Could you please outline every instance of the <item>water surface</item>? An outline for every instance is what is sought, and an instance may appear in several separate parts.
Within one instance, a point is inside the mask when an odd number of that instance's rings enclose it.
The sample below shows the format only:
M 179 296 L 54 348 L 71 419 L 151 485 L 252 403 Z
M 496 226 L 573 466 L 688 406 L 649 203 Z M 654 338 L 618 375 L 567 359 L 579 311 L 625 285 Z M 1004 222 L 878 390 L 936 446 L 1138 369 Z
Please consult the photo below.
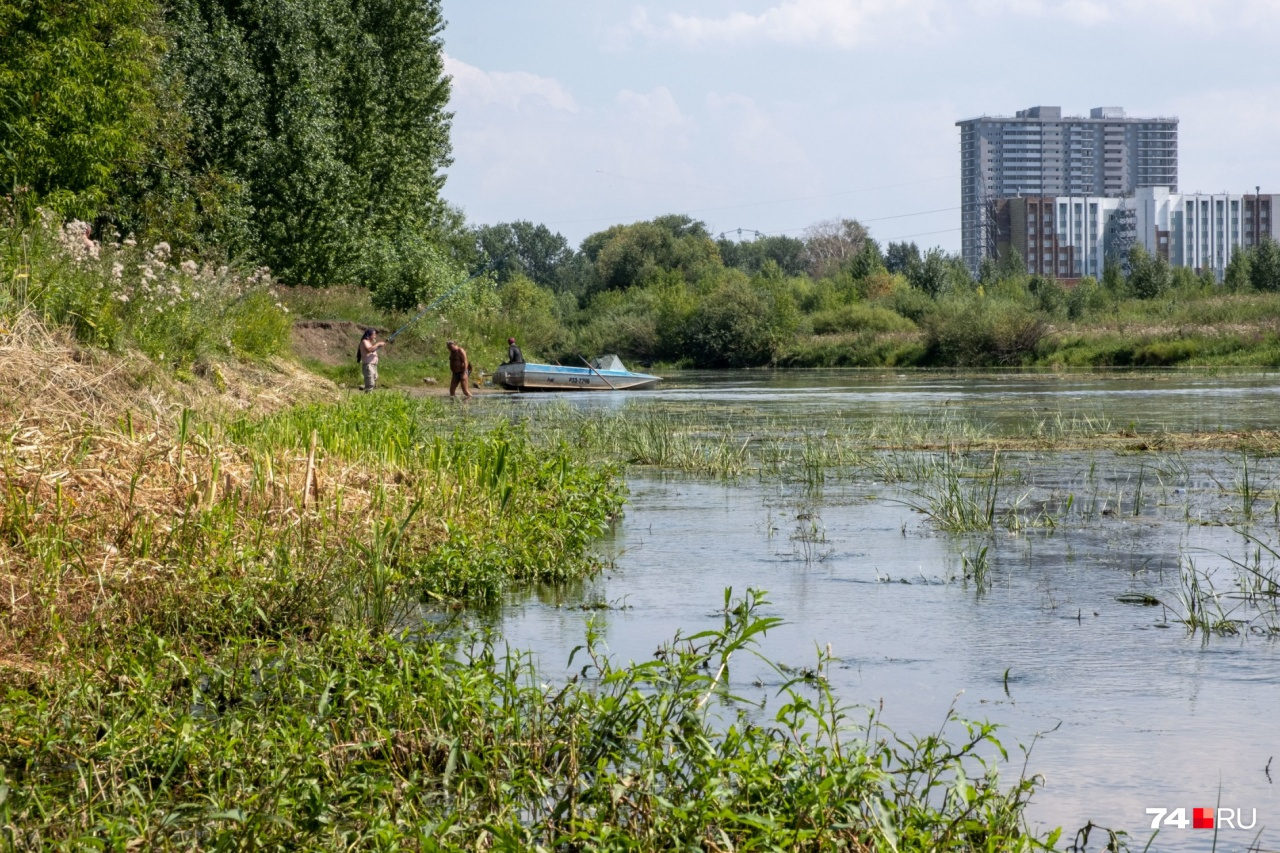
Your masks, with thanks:
M 1231 807 L 1257 811 L 1257 830 L 1221 830 L 1217 850 L 1245 850 L 1260 834 L 1260 849 L 1280 849 L 1280 799 L 1271 780 L 1279 776 L 1280 642 L 1247 631 L 1235 637 L 1192 635 L 1177 621 L 1182 574 L 1189 561 L 1227 592 L 1235 581 L 1232 560 L 1274 569 L 1274 559 L 1241 530 L 1280 550 L 1275 506 L 1280 464 L 1250 459 L 1253 490 L 1263 489 L 1247 519 L 1240 493 L 1242 458 L 1228 453 L 1005 453 L 1001 504 L 1021 506 L 1021 518 L 1034 520 L 1037 506 L 1057 511 L 1069 494 L 1075 508 L 1052 526 L 1019 523 L 990 534 L 944 534 L 915 508 L 923 500 L 919 483 L 878 481 L 866 470 L 808 485 L 745 477 L 728 482 L 632 471 L 627 512 L 602 547 L 615 560 L 613 570 L 572 592 L 548 590 L 511 596 L 500 617 L 505 641 L 533 651 L 548 672 L 563 666 L 589 618 L 600 620 L 610 651 L 620 659 L 646 660 L 672 634 L 717 627 L 724 587 L 768 589 L 771 613 L 787 620 L 761 644 L 767 656 L 792 666 L 812 666 L 816 648 L 829 644 L 840 661 L 828 674 L 836 693 L 849 704 L 883 707 L 882 720 L 902 734 L 934 732 L 953 704 L 962 716 L 1000 722 L 1006 746 L 1035 744 L 1026 767 L 1046 780 L 1028 815 L 1035 825 L 1075 828 L 1089 820 L 1129 832 L 1140 850 L 1150 834 L 1145 808 Z M 830 417 L 861 420 L 949 413 L 1003 430 L 1024 430 L 1039 419 L 1092 417 L 1141 431 L 1264 428 L 1280 416 L 1280 384 L 1274 374 L 1150 374 L 1115 376 L 998 375 L 974 377 L 806 372 L 684 375 L 653 394 L 566 396 L 573 406 L 698 406 L 726 413 L 726 428 L 782 419 L 808 425 Z M 745 660 L 733 672 L 736 691 L 760 700 L 775 696 L 781 677 Z M 1211 832 L 1168 829 L 1154 841 L 1151 850 L 1211 850 Z M 977 559 L 984 547 L 990 568 L 987 585 L 963 581 L 964 561 Z M 1116 599 L 1140 592 L 1169 606 L 1137 606 Z M 549 397 L 509 400 L 533 414 Z M 615 609 L 583 612 L 581 603 L 611 601 Z

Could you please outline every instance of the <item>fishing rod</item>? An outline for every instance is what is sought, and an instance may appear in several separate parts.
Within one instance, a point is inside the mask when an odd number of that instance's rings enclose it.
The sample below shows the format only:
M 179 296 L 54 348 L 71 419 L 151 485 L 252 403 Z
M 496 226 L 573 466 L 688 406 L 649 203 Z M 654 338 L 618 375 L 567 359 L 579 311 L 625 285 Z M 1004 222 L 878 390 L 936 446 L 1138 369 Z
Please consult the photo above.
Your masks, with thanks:
M 429 312 L 458 290 L 507 258 L 509 256 L 505 255 L 500 257 L 492 259 L 479 270 L 451 288 L 434 300 L 394 332 L 386 339 L 386 343 L 391 343 L 399 334 L 419 320 Z

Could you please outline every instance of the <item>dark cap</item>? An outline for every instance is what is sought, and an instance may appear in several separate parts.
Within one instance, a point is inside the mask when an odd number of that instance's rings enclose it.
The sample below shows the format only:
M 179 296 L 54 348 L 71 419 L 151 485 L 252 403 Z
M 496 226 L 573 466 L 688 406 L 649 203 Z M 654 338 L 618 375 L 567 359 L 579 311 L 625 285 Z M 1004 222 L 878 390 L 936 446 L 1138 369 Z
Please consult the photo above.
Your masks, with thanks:
M 507 339 L 509 344 L 514 344 L 516 340 L 512 337 Z

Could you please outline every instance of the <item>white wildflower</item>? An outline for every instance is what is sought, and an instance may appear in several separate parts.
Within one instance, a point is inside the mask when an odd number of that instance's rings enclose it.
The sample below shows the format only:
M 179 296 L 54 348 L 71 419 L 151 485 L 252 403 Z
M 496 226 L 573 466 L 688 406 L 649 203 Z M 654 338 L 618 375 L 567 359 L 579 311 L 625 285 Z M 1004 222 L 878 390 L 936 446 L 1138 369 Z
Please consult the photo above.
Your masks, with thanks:
M 122 278 L 124 267 L 122 263 L 117 261 L 112 263 L 111 274 L 112 279 L 119 282 Z
M 123 241 L 123 245 L 129 247 L 133 247 L 137 245 L 136 239 L 131 232 Z
M 181 265 L 181 270 L 188 275 L 194 277 L 198 272 L 198 264 L 192 260 L 186 260 Z

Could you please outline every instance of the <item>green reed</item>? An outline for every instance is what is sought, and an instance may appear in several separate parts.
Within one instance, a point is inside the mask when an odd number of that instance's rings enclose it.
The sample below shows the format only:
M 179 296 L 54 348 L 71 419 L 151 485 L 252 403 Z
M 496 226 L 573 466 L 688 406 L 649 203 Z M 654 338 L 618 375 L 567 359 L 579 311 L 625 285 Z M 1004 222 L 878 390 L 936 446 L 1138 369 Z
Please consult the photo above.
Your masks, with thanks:
M 924 487 L 914 492 L 915 498 L 902 501 L 908 506 L 924 514 L 940 528 L 955 533 L 992 530 L 995 525 L 1003 473 L 999 454 L 992 452 L 988 469 L 982 470 L 971 468 L 958 456 L 951 454 L 933 456 L 933 469 Z

